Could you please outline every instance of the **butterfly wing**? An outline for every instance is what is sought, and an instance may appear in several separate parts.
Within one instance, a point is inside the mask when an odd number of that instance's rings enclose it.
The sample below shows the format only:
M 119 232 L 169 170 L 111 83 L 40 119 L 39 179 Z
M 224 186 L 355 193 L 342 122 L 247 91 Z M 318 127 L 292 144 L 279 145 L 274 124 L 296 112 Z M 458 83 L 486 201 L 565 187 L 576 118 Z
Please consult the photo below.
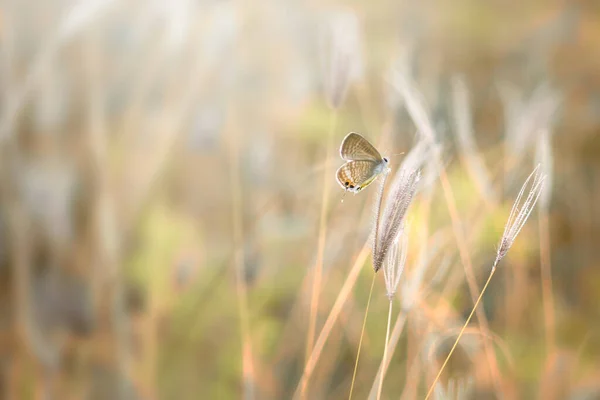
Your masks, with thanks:
M 364 160 L 368 160 L 378 162 L 383 159 L 377 149 L 366 139 L 357 133 L 351 132 L 344 138 L 340 147 L 340 154 L 341 158 L 347 161 Z
M 356 193 L 373 182 L 381 172 L 381 168 L 378 168 L 379 163 L 371 160 L 353 160 L 346 163 L 339 168 L 336 175 L 338 182 L 343 189 Z

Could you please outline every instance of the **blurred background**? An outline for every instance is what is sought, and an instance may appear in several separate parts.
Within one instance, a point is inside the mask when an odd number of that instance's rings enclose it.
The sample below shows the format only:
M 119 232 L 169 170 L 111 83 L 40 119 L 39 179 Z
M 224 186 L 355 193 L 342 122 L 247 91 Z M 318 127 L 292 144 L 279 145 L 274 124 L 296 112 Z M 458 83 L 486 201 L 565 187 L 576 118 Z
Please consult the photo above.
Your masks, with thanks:
M 406 267 L 393 302 L 389 363 L 381 398 L 423 399 L 490 272 L 509 211 L 522 183 L 539 161 L 548 180 L 535 210 L 492 280 L 481 305 L 435 389 L 434 398 L 600 399 L 600 15 L 600 3 L 591 0 L 501 1 L 334 1 L 132 0 L 4 0 L 0 5 L 0 299 L 0 394 L 8 399 L 348 399 L 373 277 L 369 243 L 377 184 L 346 198 L 335 181 L 339 143 L 350 130 L 361 133 L 390 158 L 393 172 L 416 146 L 438 150 L 420 159 L 424 182 L 409 211 L 410 225 Z M 354 398 L 373 398 L 384 349 L 388 306 L 383 274 L 376 274 L 353 391 Z

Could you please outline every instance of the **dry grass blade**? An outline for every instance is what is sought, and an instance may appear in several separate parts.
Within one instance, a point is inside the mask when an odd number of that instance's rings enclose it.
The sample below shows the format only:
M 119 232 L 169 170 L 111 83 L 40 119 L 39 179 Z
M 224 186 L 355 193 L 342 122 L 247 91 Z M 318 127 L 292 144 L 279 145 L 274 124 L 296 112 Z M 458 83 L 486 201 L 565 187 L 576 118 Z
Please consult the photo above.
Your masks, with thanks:
M 313 349 L 307 362 L 301 378 L 295 391 L 293 398 L 303 398 L 306 394 L 308 382 L 322 353 L 324 346 L 330 335 L 334 325 L 340 315 L 341 311 L 349 296 L 351 291 L 355 284 L 361 269 L 368 255 L 369 246 L 366 242 L 356 257 L 355 261 L 343 285 L 316 341 Z
M 313 273 L 313 281 L 311 291 L 311 296 L 309 322 L 309 327 L 307 337 L 307 342 L 305 356 L 307 363 L 313 348 L 320 294 L 324 259 L 327 231 L 327 211 L 329 207 L 329 201 L 331 189 L 330 181 L 328 172 L 332 163 L 332 154 L 334 135 L 337 123 L 338 114 L 335 110 L 331 116 L 330 127 L 328 132 L 327 145 L 327 152 L 325 164 L 325 172 L 323 176 L 323 191 L 319 221 L 319 230 L 317 248 L 317 257 Z

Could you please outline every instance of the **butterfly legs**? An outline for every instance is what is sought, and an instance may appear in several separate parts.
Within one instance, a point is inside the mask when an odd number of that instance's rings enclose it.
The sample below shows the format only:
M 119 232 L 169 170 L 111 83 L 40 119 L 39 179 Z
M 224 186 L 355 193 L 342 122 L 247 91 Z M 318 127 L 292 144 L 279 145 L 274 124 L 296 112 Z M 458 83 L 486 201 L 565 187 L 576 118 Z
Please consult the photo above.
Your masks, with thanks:
M 341 198 L 341 202 L 343 203 L 346 193 L 350 191 L 355 195 L 363 188 L 360 186 L 349 185 L 348 181 L 347 183 L 346 181 L 346 188 L 345 188 Z

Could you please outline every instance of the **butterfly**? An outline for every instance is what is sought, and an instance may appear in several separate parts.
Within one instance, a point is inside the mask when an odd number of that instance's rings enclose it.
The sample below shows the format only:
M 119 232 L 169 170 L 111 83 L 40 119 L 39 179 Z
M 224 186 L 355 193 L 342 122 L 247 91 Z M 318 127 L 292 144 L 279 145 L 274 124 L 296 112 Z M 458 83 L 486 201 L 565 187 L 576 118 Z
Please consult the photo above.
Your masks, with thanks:
M 357 193 L 375 180 L 380 175 L 388 172 L 388 159 L 381 156 L 377 149 L 366 139 L 358 133 L 350 132 L 343 140 L 340 147 L 340 157 L 347 162 L 338 169 L 336 175 L 338 182 L 343 189 L 350 192 Z

